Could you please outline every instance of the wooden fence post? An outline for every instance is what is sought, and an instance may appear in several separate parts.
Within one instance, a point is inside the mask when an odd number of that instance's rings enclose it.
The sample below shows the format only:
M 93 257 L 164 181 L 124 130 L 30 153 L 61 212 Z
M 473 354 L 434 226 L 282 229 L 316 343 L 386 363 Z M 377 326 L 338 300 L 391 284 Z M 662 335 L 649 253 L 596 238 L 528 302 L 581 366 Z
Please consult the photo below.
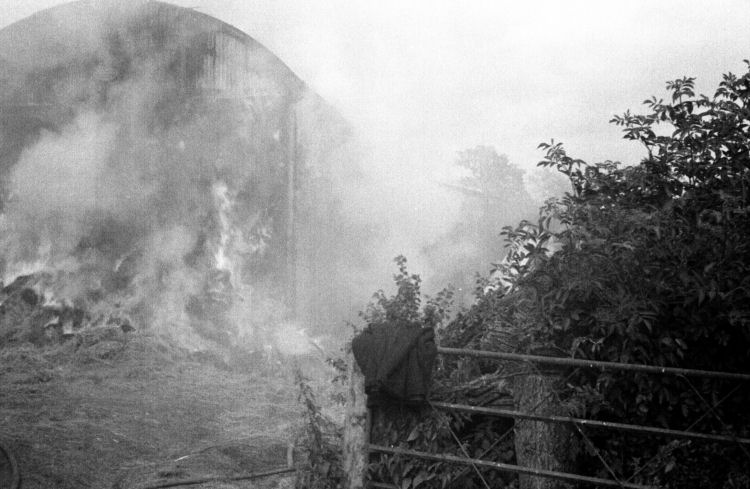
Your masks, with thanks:
M 516 419 L 514 427 L 515 443 L 517 463 L 522 466 L 553 471 L 575 473 L 574 461 L 579 449 L 579 443 L 570 425 L 561 423 Z M 513 393 L 517 411 L 545 415 L 568 415 L 563 413 L 556 393 L 560 387 L 561 375 L 548 372 L 537 372 L 517 377 L 514 381 Z M 519 489 L 560 489 L 574 487 L 569 483 L 552 479 L 525 475 L 519 475 Z
M 348 370 L 348 387 L 344 430 L 343 451 L 344 456 L 343 467 L 345 474 L 345 489 L 364 489 L 366 482 L 367 468 L 369 462 L 368 458 L 369 432 L 370 419 L 367 407 L 367 397 L 365 393 L 365 379 L 351 351 L 347 356 Z

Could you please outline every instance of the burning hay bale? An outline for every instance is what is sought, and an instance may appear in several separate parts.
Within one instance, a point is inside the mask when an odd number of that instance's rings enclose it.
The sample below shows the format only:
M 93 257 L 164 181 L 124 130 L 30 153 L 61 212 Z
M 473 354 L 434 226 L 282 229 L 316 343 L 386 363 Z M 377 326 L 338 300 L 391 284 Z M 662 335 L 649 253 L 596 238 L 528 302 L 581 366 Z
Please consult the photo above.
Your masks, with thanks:
M 100 351 L 94 356 L 101 357 L 109 357 L 112 353 L 106 353 L 107 347 L 114 352 L 115 346 L 112 341 L 122 343 L 123 335 L 135 330 L 131 317 L 113 308 L 103 315 L 101 303 L 91 311 L 63 302 L 51 300 L 37 290 L 46 278 L 43 274 L 19 277 L 0 291 L 0 345 L 29 343 L 38 346 L 62 343 L 69 340 L 75 341 L 77 345 L 86 348 L 95 346 Z M 109 347 L 102 345 L 108 342 Z
M 23 323 L 25 322 L 37 305 L 38 301 L 38 295 L 31 289 L 23 286 L 29 281 L 29 277 L 21 277 L 8 286 L 2 289 L 2 296 L 3 300 L 0 306 L 0 341 L 6 341 L 16 337 Z
M 6 287 L 2 288 L 2 303 L 0 303 L 0 342 L 27 342 L 38 345 L 57 342 L 70 335 L 76 330 L 81 328 L 84 320 L 84 311 L 74 307 L 47 303 L 35 288 L 41 277 L 30 276 L 19 277 Z

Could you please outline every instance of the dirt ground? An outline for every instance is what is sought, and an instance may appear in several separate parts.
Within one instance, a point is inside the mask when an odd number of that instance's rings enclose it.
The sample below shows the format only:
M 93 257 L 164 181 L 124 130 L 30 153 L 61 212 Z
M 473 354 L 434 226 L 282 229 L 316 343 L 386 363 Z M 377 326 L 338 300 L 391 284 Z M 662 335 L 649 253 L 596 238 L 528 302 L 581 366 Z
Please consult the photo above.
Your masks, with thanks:
M 23 489 L 137 487 L 133 480 L 140 479 L 140 484 L 158 469 L 163 476 L 183 477 L 197 473 L 183 466 L 181 473 L 165 475 L 163 468 L 194 459 L 194 468 L 204 464 L 201 474 L 222 474 L 253 471 L 283 466 L 287 463 L 285 447 L 293 443 L 301 421 L 301 412 L 291 366 L 294 362 L 287 359 L 257 358 L 242 354 L 190 354 L 153 337 L 131 333 L 95 341 L 78 340 L 44 347 L 17 344 L 0 348 L 0 440 L 14 452 L 20 466 Z M 210 487 L 246 487 L 223 484 Z

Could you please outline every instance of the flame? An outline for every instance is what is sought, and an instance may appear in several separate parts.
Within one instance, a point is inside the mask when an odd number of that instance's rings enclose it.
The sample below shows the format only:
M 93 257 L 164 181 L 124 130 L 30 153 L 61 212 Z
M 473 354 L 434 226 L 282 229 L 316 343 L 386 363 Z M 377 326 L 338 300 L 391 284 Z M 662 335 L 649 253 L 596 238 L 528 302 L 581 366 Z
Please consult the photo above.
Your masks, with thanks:
M 2 276 L 2 285 L 7 285 L 12 283 L 21 276 L 34 275 L 42 272 L 49 268 L 52 257 L 52 246 L 49 240 L 44 240 L 42 244 L 34 254 L 35 258 L 31 260 L 21 260 L 11 261 L 7 264 Z M 13 230 L 5 229 L 4 225 L 0 225 L 0 230 L 7 233 Z M 4 220 L 0 224 L 5 224 Z
M 228 249 L 230 245 L 231 234 L 231 222 L 229 216 L 232 206 L 232 202 L 229 196 L 229 189 L 225 182 L 219 181 L 213 185 L 213 193 L 218 209 L 220 229 L 219 243 L 216 252 L 214 256 L 217 270 L 234 271 L 232 261 L 228 255 Z
M 25 276 L 39 274 L 48 268 L 49 258 L 41 258 L 30 262 L 19 262 L 10 264 L 3 275 L 2 284 L 4 285 L 11 284 L 20 277 Z

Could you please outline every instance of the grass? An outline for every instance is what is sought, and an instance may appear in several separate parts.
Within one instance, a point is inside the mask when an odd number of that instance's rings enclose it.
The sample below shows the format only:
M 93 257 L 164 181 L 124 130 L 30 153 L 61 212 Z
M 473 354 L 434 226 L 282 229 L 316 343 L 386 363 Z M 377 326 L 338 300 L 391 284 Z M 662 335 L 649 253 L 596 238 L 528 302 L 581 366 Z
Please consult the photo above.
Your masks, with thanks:
M 0 350 L 0 439 L 13 450 L 19 463 L 25 489 L 109 488 L 118 480 L 123 485 L 133 473 L 143 474 L 176 459 L 186 460 L 219 447 L 252 447 L 257 453 L 272 452 L 272 448 L 293 443 L 302 418 L 290 362 L 261 360 L 238 351 L 190 354 L 164 339 L 144 334 L 96 331 L 59 345 L 36 347 L 23 344 L 7 345 Z M 323 375 L 316 382 L 321 386 L 326 385 L 324 366 L 305 369 Z M 212 457 L 223 460 L 213 468 L 218 472 L 229 470 L 225 455 Z M 277 465 L 286 464 L 282 456 Z M 237 467 L 236 471 L 256 467 Z

